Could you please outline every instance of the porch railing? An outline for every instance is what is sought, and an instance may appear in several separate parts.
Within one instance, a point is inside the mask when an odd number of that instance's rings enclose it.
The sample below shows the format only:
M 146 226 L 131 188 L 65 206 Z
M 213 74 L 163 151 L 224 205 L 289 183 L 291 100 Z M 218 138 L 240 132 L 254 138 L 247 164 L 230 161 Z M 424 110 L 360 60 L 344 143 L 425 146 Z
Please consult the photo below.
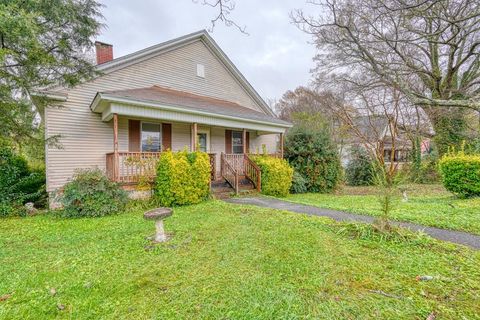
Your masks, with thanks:
M 242 153 L 240 154 L 224 154 L 226 161 L 236 170 L 239 175 L 245 175 L 244 170 L 244 154 Z
M 158 162 L 161 156 L 161 152 L 118 152 L 118 160 L 115 159 L 115 152 L 106 153 L 106 175 L 113 181 L 121 183 L 138 183 L 142 181 L 147 182 L 152 182 L 156 176 L 156 170 Z M 216 175 L 216 154 L 209 154 L 211 170 L 211 179 L 215 181 Z
M 153 181 L 156 174 L 156 169 L 161 153 L 157 152 L 118 152 L 118 159 L 115 159 L 115 153 L 111 152 L 106 155 L 106 168 L 107 176 L 112 180 L 116 182 L 127 183 L 137 183 L 144 179 L 148 182 Z

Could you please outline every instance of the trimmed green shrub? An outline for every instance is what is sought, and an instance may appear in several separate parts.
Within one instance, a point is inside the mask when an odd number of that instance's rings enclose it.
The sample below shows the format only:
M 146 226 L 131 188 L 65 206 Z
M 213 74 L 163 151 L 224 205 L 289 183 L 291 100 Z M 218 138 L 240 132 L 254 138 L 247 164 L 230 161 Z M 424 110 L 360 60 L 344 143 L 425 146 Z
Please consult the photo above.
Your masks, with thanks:
M 167 151 L 161 155 L 157 168 L 157 174 L 155 190 L 155 197 L 159 204 L 166 206 L 174 206 L 192 204 L 198 203 L 208 198 L 210 190 L 209 188 L 210 178 L 210 164 L 208 154 L 200 151 L 189 153 L 186 151 L 177 152 Z
M 82 169 L 75 172 L 73 179 L 64 186 L 63 191 L 58 193 L 58 200 L 63 205 L 63 209 L 59 214 L 64 217 L 97 217 L 104 216 L 121 212 L 125 207 L 128 201 L 127 193 L 116 183 L 110 181 L 100 169 Z
M 40 170 L 31 170 L 28 165 L 27 161 L 21 156 L 14 154 L 9 147 L 0 147 L 0 216 L 19 215 L 25 215 L 26 211 L 23 205 L 28 202 L 33 202 L 37 208 L 45 206 L 47 195 L 45 188 L 45 173 Z
M 448 154 L 442 157 L 439 163 L 439 166 L 442 178 L 442 182 L 446 189 L 459 196 L 464 197 L 480 196 L 480 155 L 467 155 L 463 153 L 456 154 Z
M 306 187 L 308 192 L 330 192 L 334 190 L 342 177 L 342 170 L 337 149 L 331 138 L 328 129 L 316 130 L 312 130 L 303 126 L 299 126 L 290 129 L 286 137 L 285 146 L 285 157 L 292 167 L 307 180 Z
M 301 174 L 296 171 L 294 171 L 292 181 L 292 185 L 289 192 L 298 194 L 301 193 L 306 193 L 307 191 L 307 181 Z
M 345 176 L 347 184 L 353 186 L 366 186 L 374 184 L 374 168 L 371 157 L 365 149 L 360 146 L 353 146 L 350 152 L 350 160 L 349 160 L 345 170 Z
M 293 170 L 286 160 L 272 157 L 263 155 L 265 156 L 254 156 L 253 161 L 261 168 L 261 192 L 266 195 L 278 196 L 283 197 L 288 196 L 292 183 Z

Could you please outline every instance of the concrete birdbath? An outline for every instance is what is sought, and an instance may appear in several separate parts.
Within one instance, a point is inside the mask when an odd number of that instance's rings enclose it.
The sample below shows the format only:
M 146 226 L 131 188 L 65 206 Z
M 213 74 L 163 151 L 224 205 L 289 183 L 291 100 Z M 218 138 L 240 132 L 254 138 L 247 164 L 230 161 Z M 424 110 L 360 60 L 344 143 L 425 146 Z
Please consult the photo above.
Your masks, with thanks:
M 152 239 L 155 242 L 164 242 L 168 240 L 168 237 L 164 230 L 163 220 L 168 217 L 172 215 L 172 209 L 163 207 L 159 208 L 158 208 L 150 210 L 144 213 L 144 218 L 148 220 L 154 220 L 155 222 L 156 232 Z

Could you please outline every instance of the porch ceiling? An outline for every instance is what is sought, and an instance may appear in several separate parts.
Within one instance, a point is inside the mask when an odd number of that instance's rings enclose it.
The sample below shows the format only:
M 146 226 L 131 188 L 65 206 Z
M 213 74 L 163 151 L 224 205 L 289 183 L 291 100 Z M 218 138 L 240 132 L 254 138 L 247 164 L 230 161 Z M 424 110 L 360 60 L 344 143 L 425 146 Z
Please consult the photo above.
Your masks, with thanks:
M 282 120 L 242 106 L 232 102 L 156 86 L 148 88 L 103 92 L 97 94 L 90 107 L 93 112 L 102 114 L 102 121 L 109 121 L 115 113 L 120 115 L 133 117 L 150 118 L 169 121 L 193 123 L 208 125 L 250 129 L 260 131 L 282 133 L 293 125 Z

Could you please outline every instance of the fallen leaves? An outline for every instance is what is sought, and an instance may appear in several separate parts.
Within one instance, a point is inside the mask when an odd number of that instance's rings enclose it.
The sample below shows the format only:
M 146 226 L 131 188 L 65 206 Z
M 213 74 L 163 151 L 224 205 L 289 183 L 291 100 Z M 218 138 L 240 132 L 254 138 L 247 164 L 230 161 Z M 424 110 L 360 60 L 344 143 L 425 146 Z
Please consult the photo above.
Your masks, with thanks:
M 5 301 L 9 299 L 12 295 L 13 294 L 5 294 L 1 296 L 0 297 L 0 302 L 3 301 Z
M 426 319 L 427 320 L 435 320 L 437 315 L 438 314 L 434 311 L 432 311 L 428 316 Z

